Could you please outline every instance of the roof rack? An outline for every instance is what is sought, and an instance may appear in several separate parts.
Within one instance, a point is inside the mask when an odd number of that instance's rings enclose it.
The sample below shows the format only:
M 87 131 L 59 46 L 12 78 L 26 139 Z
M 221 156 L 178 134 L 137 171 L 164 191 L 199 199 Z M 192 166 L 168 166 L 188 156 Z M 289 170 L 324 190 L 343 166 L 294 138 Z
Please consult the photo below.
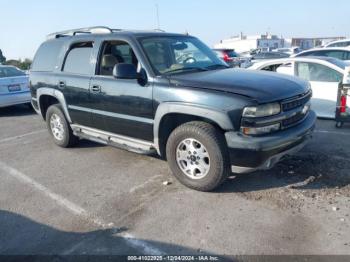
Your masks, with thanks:
M 117 31 L 121 31 L 121 29 L 112 29 L 108 27 L 104 26 L 97 26 L 93 27 L 89 27 L 85 28 L 73 29 L 57 32 L 47 35 L 47 39 L 51 39 L 69 36 L 74 36 L 78 34 L 109 34 Z

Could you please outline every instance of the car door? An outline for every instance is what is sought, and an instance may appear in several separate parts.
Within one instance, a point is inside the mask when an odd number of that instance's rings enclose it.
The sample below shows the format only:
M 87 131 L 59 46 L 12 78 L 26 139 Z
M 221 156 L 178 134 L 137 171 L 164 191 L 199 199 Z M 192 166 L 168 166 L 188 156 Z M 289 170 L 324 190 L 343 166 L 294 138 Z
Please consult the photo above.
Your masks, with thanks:
M 93 122 L 100 124 L 102 129 L 112 133 L 149 141 L 153 141 L 153 112 L 152 89 L 152 84 L 142 84 L 136 79 L 115 79 L 112 74 L 114 66 L 118 63 L 124 63 L 133 64 L 139 71 L 143 70 L 130 44 L 125 41 L 116 40 L 112 40 L 101 43 L 96 73 L 91 82 L 91 103 L 93 108 L 92 113 Z M 104 121 L 104 126 L 102 127 L 101 121 Z
M 295 71 L 297 76 L 310 82 L 311 87 L 313 92 L 313 96 L 311 101 L 313 110 L 315 111 L 318 117 L 335 118 L 335 114 L 337 98 L 338 86 L 343 77 L 341 73 L 327 66 L 321 64 L 308 62 L 297 62 Z
M 93 41 L 85 41 L 83 42 L 76 42 L 71 44 L 65 56 L 63 66 L 60 73 L 57 77 L 57 82 L 58 88 L 64 95 L 67 105 L 69 114 L 73 123 L 91 127 L 93 127 L 93 124 L 91 120 L 90 99 L 89 93 L 90 83 L 94 70 L 94 66 L 91 62 L 91 58 L 93 49 Z

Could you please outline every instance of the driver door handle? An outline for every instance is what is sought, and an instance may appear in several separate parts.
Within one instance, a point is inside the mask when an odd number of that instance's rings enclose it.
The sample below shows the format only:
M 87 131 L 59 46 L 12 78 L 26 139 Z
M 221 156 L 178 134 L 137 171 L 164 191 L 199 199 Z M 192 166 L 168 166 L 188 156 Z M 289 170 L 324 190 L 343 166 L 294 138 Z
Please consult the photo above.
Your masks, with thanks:
M 101 91 L 101 86 L 97 85 L 93 85 L 91 89 L 92 92 L 96 93 L 100 93 Z

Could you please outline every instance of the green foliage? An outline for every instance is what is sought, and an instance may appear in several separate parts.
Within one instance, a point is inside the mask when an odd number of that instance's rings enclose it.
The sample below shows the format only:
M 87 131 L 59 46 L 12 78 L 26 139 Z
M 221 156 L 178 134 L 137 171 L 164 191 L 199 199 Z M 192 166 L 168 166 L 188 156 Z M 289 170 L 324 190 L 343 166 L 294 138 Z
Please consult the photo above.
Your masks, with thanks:
M 22 70 L 29 70 L 32 62 L 33 61 L 27 58 L 23 60 L 21 59 L 17 60 L 11 59 L 13 60 L 6 60 L 6 58 L 3 54 L 1 48 L 0 51 L 0 64 L 9 65 L 15 66 Z
M 1 64 L 5 63 L 6 59 L 6 57 L 4 57 L 4 56 L 1 49 L 0 50 L 0 64 Z
M 27 58 L 23 60 L 19 59 L 21 60 L 7 60 L 5 64 L 8 65 L 16 66 L 17 67 L 21 69 L 22 70 L 29 70 L 32 62 L 32 60 L 31 60 Z

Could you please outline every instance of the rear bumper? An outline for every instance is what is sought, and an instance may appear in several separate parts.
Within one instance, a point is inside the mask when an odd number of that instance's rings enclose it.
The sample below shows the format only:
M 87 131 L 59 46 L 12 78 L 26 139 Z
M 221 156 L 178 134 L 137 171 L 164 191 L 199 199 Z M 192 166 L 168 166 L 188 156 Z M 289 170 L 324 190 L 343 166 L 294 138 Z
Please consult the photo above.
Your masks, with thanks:
M 31 96 L 30 91 L 26 92 L 15 93 L 5 94 L 0 95 L 0 107 L 4 107 L 22 104 L 30 103 L 31 101 Z
M 252 171 L 272 168 L 277 162 L 281 160 L 284 156 L 293 154 L 300 150 L 312 136 L 316 120 L 316 114 L 312 111 L 310 111 L 306 119 L 300 124 L 294 127 L 267 136 L 255 137 L 248 137 L 236 132 L 229 132 L 225 133 L 227 143 L 229 150 L 232 172 L 237 173 L 247 173 Z

